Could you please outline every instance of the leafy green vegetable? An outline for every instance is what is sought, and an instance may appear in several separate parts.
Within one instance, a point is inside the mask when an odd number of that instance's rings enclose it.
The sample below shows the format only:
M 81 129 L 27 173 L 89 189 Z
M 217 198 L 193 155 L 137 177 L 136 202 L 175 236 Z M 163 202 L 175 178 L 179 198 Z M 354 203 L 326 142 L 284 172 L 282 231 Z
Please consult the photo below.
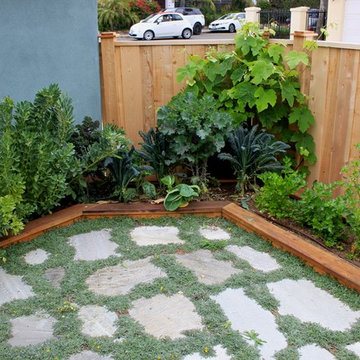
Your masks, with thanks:
M 198 197 L 200 193 L 200 187 L 196 185 L 178 184 L 175 188 L 168 192 L 166 198 L 165 196 L 164 205 L 165 209 L 169 211 L 174 211 L 181 206 L 186 204 L 191 201 L 194 197 Z

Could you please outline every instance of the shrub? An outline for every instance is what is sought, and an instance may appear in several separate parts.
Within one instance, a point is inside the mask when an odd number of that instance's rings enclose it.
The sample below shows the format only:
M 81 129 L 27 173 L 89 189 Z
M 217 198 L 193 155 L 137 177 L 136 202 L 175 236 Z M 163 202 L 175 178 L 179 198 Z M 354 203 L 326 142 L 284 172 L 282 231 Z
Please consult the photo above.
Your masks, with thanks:
M 130 1 L 130 11 L 138 16 L 139 19 L 143 19 L 150 15 L 150 14 L 155 13 L 160 11 L 160 6 L 157 2 L 150 0 L 138 0 L 135 2 Z
M 159 109 L 158 114 L 158 125 L 160 130 L 165 136 L 169 144 L 170 156 L 170 161 L 174 164 L 179 162 L 188 168 L 191 172 L 192 176 L 200 180 L 201 185 L 206 183 L 207 167 L 207 162 L 208 158 L 221 150 L 225 144 L 225 138 L 232 127 L 232 120 L 230 115 L 222 111 L 217 111 L 217 103 L 213 97 L 208 95 L 200 99 L 192 92 L 186 92 L 175 95 L 169 104 Z
M 179 81 L 187 80 L 187 90 L 193 91 L 200 99 L 208 95 L 215 98 L 220 109 L 224 109 L 231 114 L 235 125 L 239 126 L 242 122 L 259 123 L 270 132 L 277 135 L 279 139 L 294 146 L 299 155 L 311 165 L 316 161 L 313 138 L 307 131 L 314 122 L 314 118 L 306 103 L 306 98 L 301 92 L 296 66 L 300 64 L 308 65 L 308 56 L 306 52 L 290 51 L 285 55 L 285 45 L 278 43 L 270 43 L 269 39 L 263 36 L 263 32 L 254 24 L 246 23 L 235 37 L 235 51 L 229 52 L 217 52 L 213 50 L 207 53 L 205 59 L 195 55 L 190 57 L 186 66 L 177 70 Z
M 232 154 L 226 153 L 222 153 L 217 156 L 222 160 L 230 162 L 237 177 L 237 190 L 244 194 L 251 182 L 255 182 L 257 177 L 262 173 L 268 171 L 278 171 L 284 168 L 277 159 L 276 156 L 280 154 L 285 153 L 289 146 L 281 141 L 274 141 L 274 136 L 267 133 L 263 130 L 258 131 L 258 126 L 256 125 L 249 130 L 245 127 L 241 126 L 236 130 L 231 132 L 228 137 L 228 141 L 232 150 Z

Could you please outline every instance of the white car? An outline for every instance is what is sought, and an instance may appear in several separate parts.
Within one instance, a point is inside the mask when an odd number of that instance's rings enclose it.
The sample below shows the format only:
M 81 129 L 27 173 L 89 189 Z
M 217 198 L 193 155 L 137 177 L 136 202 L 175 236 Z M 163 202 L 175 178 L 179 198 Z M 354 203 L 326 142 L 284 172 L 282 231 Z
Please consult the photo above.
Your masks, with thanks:
M 174 12 L 182 14 L 186 20 L 187 20 L 191 23 L 194 35 L 200 35 L 202 31 L 202 29 L 205 25 L 205 18 L 204 16 L 198 8 L 182 7 L 175 7 L 177 8 L 173 8 L 165 9 L 164 12 Z
M 231 13 L 222 16 L 218 19 L 209 24 L 209 30 L 212 31 L 230 31 L 228 32 L 233 33 L 235 32 L 242 27 L 242 26 L 246 21 L 245 17 L 245 13 Z
M 177 13 L 156 13 L 158 14 L 153 14 L 148 17 L 140 22 L 134 25 L 130 28 L 129 35 L 138 39 L 151 40 L 155 38 L 170 37 L 176 38 L 181 36 L 182 38 L 187 39 L 191 38 L 192 34 L 192 26 L 181 14 Z

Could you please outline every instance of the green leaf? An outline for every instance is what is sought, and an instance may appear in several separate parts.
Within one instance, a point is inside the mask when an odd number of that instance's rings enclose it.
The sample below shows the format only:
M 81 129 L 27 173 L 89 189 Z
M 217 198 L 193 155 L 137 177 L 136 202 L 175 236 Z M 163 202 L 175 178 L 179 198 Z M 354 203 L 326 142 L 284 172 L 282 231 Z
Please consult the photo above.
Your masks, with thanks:
M 268 52 L 270 56 L 271 57 L 272 57 L 275 62 L 278 63 L 280 59 L 281 56 L 284 52 L 285 51 L 283 46 L 279 44 L 270 44 L 268 48 Z
M 263 87 L 259 87 L 255 92 L 254 94 L 257 99 L 256 102 L 256 106 L 259 113 L 268 108 L 268 105 L 274 106 L 277 100 L 277 97 L 276 92 L 272 89 L 264 89 Z
M 249 106 L 252 107 L 255 105 L 255 92 L 257 88 L 256 86 L 248 82 L 241 82 L 229 91 L 229 94 L 231 98 L 240 100 L 241 103 L 244 104 L 248 103 Z
M 285 56 L 285 60 L 286 60 L 288 65 L 290 69 L 294 69 L 295 67 L 301 63 L 305 64 L 303 65 L 308 65 L 309 61 L 308 56 L 305 52 L 300 52 L 293 50 L 292 50 Z
M 307 106 L 300 106 L 292 109 L 292 112 L 289 117 L 289 122 L 290 124 L 297 123 L 300 131 L 304 134 L 310 127 L 310 126 L 314 124 L 314 117 L 313 115 Z
M 266 80 L 273 74 L 275 70 L 274 66 L 271 62 L 267 62 L 263 60 L 257 60 L 251 69 L 251 74 L 253 78 L 251 82 L 257 85 L 261 83 L 262 81 Z
M 292 81 L 288 79 L 283 82 L 280 83 L 282 99 L 284 102 L 285 98 L 291 107 L 294 105 L 294 98 L 298 96 L 299 92 L 298 87 L 299 89 L 299 83 Z
M 314 139 L 313 139 L 312 135 L 305 133 L 306 134 L 300 133 L 294 133 L 291 138 L 291 141 L 296 143 L 295 144 L 296 150 L 300 153 L 302 153 L 304 157 L 309 163 L 311 165 L 315 163 L 317 159 L 314 153 L 315 147 Z M 306 153 L 307 151 L 308 155 L 306 157 Z
M 195 196 L 197 196 L 197 194 L 189 185 L 183 184 L 181 184 L 176 187 L 179 189 L 179 192 L 182 197 L 189 198 Z
M 260 113 L 259 114 L 259 119 L 261 123 L 265 128 L 270 129 L 280 120 L 288 115 L 288 108 L 285 104 L 281 103 L 277 103 L 274 107 L 266 109 Z

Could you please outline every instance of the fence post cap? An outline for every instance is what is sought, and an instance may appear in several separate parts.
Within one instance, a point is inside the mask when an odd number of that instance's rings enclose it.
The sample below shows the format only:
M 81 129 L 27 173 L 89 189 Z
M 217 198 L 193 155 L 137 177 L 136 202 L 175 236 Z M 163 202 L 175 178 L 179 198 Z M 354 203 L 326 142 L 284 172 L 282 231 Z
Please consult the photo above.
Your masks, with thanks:
M 112 38 L 111 39 L 116 37 L 116 33 L 114 32 L 101 32 L 100 34 L 100 38 L 103 39 L 108 39 Z
M 245 12 L 258 12 L 262 9 L 259 7 L 247 7 L 246 9 L 245 7 Z
M 310 8 L 311 7 L 302 6 L 300 7 L 290 8 L 290 11 L 293 12 L 305 12 L 305 11 L 307 12 Z

